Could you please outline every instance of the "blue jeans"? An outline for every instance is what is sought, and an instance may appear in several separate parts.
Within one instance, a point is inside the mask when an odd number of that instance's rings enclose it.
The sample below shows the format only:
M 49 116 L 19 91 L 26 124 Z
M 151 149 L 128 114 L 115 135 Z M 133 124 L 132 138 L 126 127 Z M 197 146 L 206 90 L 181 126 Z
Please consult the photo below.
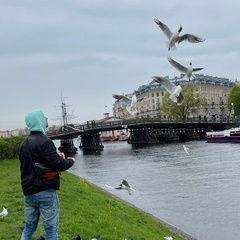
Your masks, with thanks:
M 43 219 L 44 227 L 46 234 L 46 240 L 58 240 L 58 231 L 59 209 L 59 205 L 58 196 L 56 190 L 47 190 L 35 194 L 29 195 L 24 196 L 25 206 L 25 210 L 26 226 L 22 233 L 21 240 L 31 240 L 33 235 L 37 228 L 40 216 L 41 215 Z

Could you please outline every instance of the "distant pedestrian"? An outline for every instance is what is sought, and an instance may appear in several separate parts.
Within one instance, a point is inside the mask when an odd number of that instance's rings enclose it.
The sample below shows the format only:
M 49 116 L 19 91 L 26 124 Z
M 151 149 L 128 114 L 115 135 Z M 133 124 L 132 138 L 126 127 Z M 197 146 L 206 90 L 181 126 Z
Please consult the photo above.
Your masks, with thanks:
M 37 228 L 40 216 L 42 216 L 47 240 L 58 240 L 59 203 L 56 190 L 59 190 L 60 184 L 60 178 L 58 172 L 67 170 L 74 164 L 75 160 L 74 158 L 65 158 L 64 154 L 59 155 L 53 142 L 53 141 L 46 136 L 46 129 L 48 125 L 48 120 L 44 115 L 41 109 L 37 109 L 28 113 L 25 119 L 26 124 L 31 133 L 21 145 L 19 155 L 21 175 L 21 183 L 24 196 L 26 225 L 25 226 L 22 233 L 21 240 L 31 240 L 33 235 Z

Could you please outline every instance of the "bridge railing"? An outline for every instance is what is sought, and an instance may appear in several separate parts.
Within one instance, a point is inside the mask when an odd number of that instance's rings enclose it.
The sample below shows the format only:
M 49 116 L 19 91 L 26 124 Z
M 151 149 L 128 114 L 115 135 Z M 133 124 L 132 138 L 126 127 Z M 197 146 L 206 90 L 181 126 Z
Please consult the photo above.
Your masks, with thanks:
M 58 136 L 73 135 L 81 134 L 81 132 L 87 131 L 89 130 L 106 131 L 110 129 L 110 128 L 113 129 L 118 127 L 123 129 L 129 128 L 127 127 L 131 125 L 152 124 L 158 124 L 179 123 L 186 123 L 184 124 L 191 123 L 218 123 L 222 122 L 232 124 L 238 124 L 240 125 L 237 119 L 232 118 L 224 119 L 226 121 L 220 121 L 220 119 L 211 119 L 211 120 L 195 118 L 187 118 L 183 120 L 181 119 L 169 119 L 149 118 L 146 118 L 142 119 L 131 119 L 119 121 L 104 122 L 100 122 L 88 121 L 87 123 L 78 125 L 71 125 L 63 126 L 57 129 L 52 130 L 47 132 L 48 137 Z

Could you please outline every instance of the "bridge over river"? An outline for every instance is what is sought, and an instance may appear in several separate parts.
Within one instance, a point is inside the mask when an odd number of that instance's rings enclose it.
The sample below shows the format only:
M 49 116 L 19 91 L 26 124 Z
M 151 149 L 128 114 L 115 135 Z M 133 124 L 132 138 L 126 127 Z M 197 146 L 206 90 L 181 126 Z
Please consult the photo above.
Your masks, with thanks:
M 81 142 L 79 148 L 85 150 L 98 151 L 103 150 L 104 147 L 100 140 L 100 133 L 106 131 L 110 131 L 124 129 L 128 129 L 130 135 L 128 141 L 129 144 L 138 145 L 142 145 L 164 143 L 174 141 L 184 141 L 196 139 L 201 139 L 206 137 L 206 132 L 213 130 L 213 131 L 226 129 L 238 125 L 239 126 L 238 122 L 229 121 L 223 122 L 193 120 L 193 119 L 182 121 L 159 120 L 149 119 L 151 120 L 135 119 L 100 123 L 93 122 L 81 125 L 66 125 L 57 130 L 47 132 L 48 137 L 53 140 L 60 139 L 61 142 L 59 150 L 67 154 L 75 154 L 77 150 L 73 143 L 73 138 L 81 138 Z

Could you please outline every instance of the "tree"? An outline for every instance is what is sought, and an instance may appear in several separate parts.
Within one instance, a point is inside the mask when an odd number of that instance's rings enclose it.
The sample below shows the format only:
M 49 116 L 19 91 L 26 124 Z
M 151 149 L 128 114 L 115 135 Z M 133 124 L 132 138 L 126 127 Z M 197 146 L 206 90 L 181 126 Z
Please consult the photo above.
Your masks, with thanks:
M 227 106 L 230 111 L 230 114 L 232 109 L 232 105 L 233 103 L 234 110 L 234 114 L 235 116 L 239 116 L 240 112 L 240 86 L 234 86 L 230 92 L 228 97 L 228 101 Z
M 182 86 L 182 93 L 184 97 L 184 101 L 183 101 L 182 105 L 178 105 L 172 101 L 169 97 L 170 94 L 168 92 L 163 98 L 163 100 L 161 106 L 161 110 L 171 118 L 182 119 L 186 119 L 187 115 L 191 109 L 198 107 L 203 106 L 206 104 L 204 99 L 198 95 L 197 91 L 198 87 L 197 86 L 192 84 L 187 84 L 189 85 Z

